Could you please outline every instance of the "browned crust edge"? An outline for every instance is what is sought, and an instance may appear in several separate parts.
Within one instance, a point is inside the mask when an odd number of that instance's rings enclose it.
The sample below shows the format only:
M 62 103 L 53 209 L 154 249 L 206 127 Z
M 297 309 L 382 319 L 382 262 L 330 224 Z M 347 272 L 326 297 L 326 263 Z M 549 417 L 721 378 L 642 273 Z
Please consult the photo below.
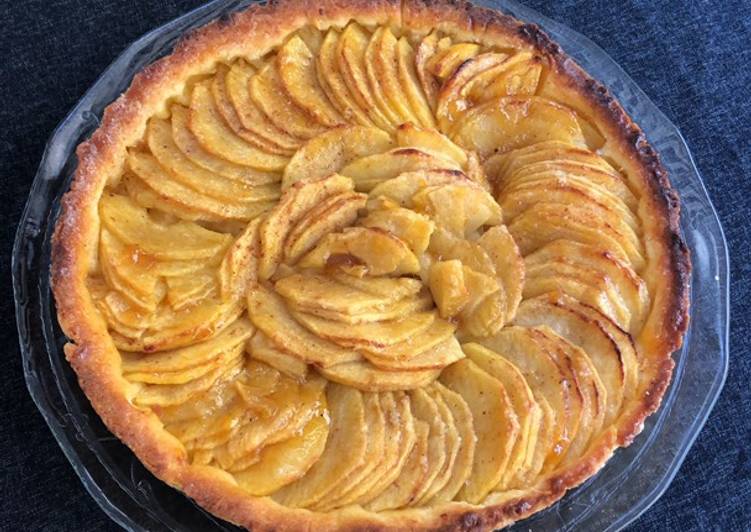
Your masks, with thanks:
M 658 408 L 670 380 L 674 364 L 670 353 L 679 348 L 688 324 L 690 257 L 679 230 L 679 200 L 658 157 L 641 130 L 604 86 L 585 73 L 536 25 L 522 23 L 506 15 L 458 0 L 317 0 L 255 5 L 240 13 L 216 21 L 188 35 L 170 55 L 154 63 L 135 76 L 129 89 L 105 110 L 100 128 L 76 150 L 79 162 L 70 191 L 65 194 L 53 238 L 52 259 L 52 284 L 61 326 L 71 341 L 64 350 L 95 410 L 114 434 L 131 448 L 142 462 L 159 478 L 180 489 L 214 514 L 254 530 L 311 530 L 335 529 L 368 530 L 429 528 L 444 530 L 478 530 L 505 526 L 549 506 L 600 469 L 617 447 L 629 444 L 642 429 L 644 419 Z M 375 514 L 354 508 L 328 514 L 284 508 L 267 498 L 251 498 L 219 470 L 189 465 L 181 444 L 164 430 L 155 415 L 134 406 L 127 398 L 128 385 L 120 374 L 117 353 L 104 323 L 98 318 L 85 284 L 98 228 L 97 200 L 110 176 L 118 171 L 123 148 L 142 133 L 143 124 L 154 108 L 154 99 L 164 99 L 171 81 L 240 47 L 266 49 L 306 21 L 323 26 L 341 24 L 354 17 L 375 23 L 389 21 L 428 31 L 434 27 L 448 27 L 461 35 L 497 38 L 532 47 L 550 59 L 578 91 L 610 125 L 621 150 L 635 160 L 650 193 L 651 206 L 664 223 L 659 237 L 665 274 L 664 300 L 658 322 L 662 334 L 654 362 L 654 377 L 631 416 L 623 422 L 618 433 L 606 432 L 575 466 L 510 499 L 483 508 L 455 502 L 442 507 Z

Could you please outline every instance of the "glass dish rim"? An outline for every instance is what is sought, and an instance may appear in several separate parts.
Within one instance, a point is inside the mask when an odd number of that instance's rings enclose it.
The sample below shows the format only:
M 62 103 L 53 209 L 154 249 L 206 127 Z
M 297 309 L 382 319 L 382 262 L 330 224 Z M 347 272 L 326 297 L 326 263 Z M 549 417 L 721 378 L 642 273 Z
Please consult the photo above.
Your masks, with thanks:
M 253 3 L 247 0 L 213 0 L 186 13 L 148 32 L 128 46 L 107 68 L 54 130 L 46 146 L 16 233 L 12 258 L 13 286 L 20 343 L 27 386 L 34 401 L 63 451 L 86 488 L 105 513 L 124 528 L 137 529 L 137 525 L 112 502 L 97 484 L 83 464 L 79 462 L 70 446 L 63 443 L 68 438 L 42 403 L 46 401 L 34 386 L 28 366 L 31 353 L 22 340 L 28 332 L 21 298 L 26 287 L 22 285 L 20 258 L 23 252 L 33 201 L 40 189 L 44 171 L 50 159 L 61 154 L 54 152 L 65 130 L 96 94 L 98 88 L 109 80 L 118 69 L 143 48 L 153 42 L 157 36 L 167 33 L 185 22 L 208 16 L 200 25 L 221 15 Z M 724 384 L 728 369 L 729 297 L 729 267 L 728 250 L 721 224 L 686 142 L 680 132 L 628 75 L 603 49 L 587 38 L 571 29 L 513 0 L 487 1 L 477 3 L 493 5 L 523 20 L 538 22 L 546 32 L 567 32 L 597 54 L 617 73 L 618 77 L 630 84 L 629 89 L 635 92 L 663 122 L 671 126 L 675 135 L 682 143 L 719 233 L 725 268 L 720 274 L 725 277 L 720 289 L 725 296 L 724 328 L 720 340 L 720 370 L 708 391 L 699 417 L 694 420 L 689 437 L 668 468 L 668 472 L 636 506 L 629 508 L 625 520 L 612 522 L 614 527 L 620 528 L 633 521 L 659 499 L 672 481 L 715 404 Z M 56 211 L 54 204 L 48 213 L 50 221 L 55 218 Z M 671 385 L 679 379 L 677 367 Z M 58 174 L 57 180 L 65 178 Z

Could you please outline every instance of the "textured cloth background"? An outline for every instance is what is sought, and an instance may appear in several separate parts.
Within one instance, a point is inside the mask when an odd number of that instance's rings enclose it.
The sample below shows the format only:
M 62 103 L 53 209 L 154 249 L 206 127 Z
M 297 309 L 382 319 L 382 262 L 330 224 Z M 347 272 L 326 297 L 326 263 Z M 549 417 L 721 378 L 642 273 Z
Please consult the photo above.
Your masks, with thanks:
M 724 225 L 731 251 L 732 306 L 729 375 L 723 394 L 683 466 L 665 495 L 628 530 L 751 530 L 751 342 L 749 336 L 751 257 L 751 89 L 751 4 L 748 0 L 704 1 L 699 0 L 625 1 L 525 0 L 528 5 L 584 34 L 602 46 L 631 76 L 681 130 L 691 148 Z M 134 38 L 200 4 L 202 0 L 85 0 L 34 0 L 3 3 L 0 36 L 0 234 L 4 252 L 0 256 L 3 284 L 0 336 L 6 352 L 0 359 L 0 530 L 117 530 L 87 494 L 32 403 L 23 381 L 12 308 L 9 263 L 13 234 L 46 140 L 57 124 L 103 70 Z

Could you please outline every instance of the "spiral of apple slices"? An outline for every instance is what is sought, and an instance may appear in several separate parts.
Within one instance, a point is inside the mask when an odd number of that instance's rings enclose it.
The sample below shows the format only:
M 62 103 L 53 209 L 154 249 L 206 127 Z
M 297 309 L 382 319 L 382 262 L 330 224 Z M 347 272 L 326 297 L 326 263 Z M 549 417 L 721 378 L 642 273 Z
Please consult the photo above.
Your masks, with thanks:
M 498 330 L 512 317 L 520 297 L 521 260 L 511 237 L 501 225 L 501 210 L 487 192 L 456 169 L 406 172 L 375 185 L 367 195 L 356 191 L 354 179 L 338 175 L 296 182 L 285 191 L 277 206 L 261 218 L 258 227 L 258 262 L 247 295 L 249 317 L 271 348 L 264 351 L 268 363 L 288 363 L 290 357 L 314 366 L 328 379 L 369 391 L 402 390 L 422 386 L 435 379 L 442 368 L 463 357 L 455 334 L 488 334 Z
M 269 496 L 286 506 L 326 512 L 354 505 L 376 512 L 437 505 L 455 500 L 487 505 L 519 490 L 534 489 L 604 445 L 611 450 L 619 436 L 613 428 L 640 390 L 640 359 L 633 342 L 650 312 L 650 293 L 642 275 L 648 257 L 640 215 L 641 197 L 605 153 L 606 138 L 584 114 L 565 103 L 547 81 L 547 64 L 538 54 L 459 41 L 440 32 L 413 35 L 388 26 L 370 28 L 351 21 L 342 27 L 300 29 L 262 58 L 234 58 L 187 82 L 184 93 L 166 104 L 165 112 L 148 120 L 143 141 L 127 150 L 122 178 L 111 184 L 100 200 L 99 268 L 89 280 L 90 293 L 122 355 L 122 370 L 133 405 L 155 412 L 168 432 L 182 442 L 191 463 L 219 468 L 253 496 Z

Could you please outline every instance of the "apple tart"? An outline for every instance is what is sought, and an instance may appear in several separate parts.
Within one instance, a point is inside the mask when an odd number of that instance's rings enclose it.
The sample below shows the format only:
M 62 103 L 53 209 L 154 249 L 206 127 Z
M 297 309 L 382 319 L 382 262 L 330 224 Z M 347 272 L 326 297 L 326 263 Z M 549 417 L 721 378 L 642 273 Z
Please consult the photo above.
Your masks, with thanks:
M 259 4 L 193 32 L 168 55 L 137 74 L 128 90 L 106 109 L 100 128 L 78 148 L 79 164 L 55 228 L 52 278 L 60 322 L 70 341 L 64 350 L 93 406 L 113 433 L 156 475 L 216 515 L 251 529 L 490 529 L 505 526 L 545 508 L 601 469 L 616 449 L 629 444 L 662 400 L 687 323 L 689 257 L 679 233 L 679 203 L 655 151 L 615 99 L 537 28 L 500 13 L 458 1 L 320 1 Z

